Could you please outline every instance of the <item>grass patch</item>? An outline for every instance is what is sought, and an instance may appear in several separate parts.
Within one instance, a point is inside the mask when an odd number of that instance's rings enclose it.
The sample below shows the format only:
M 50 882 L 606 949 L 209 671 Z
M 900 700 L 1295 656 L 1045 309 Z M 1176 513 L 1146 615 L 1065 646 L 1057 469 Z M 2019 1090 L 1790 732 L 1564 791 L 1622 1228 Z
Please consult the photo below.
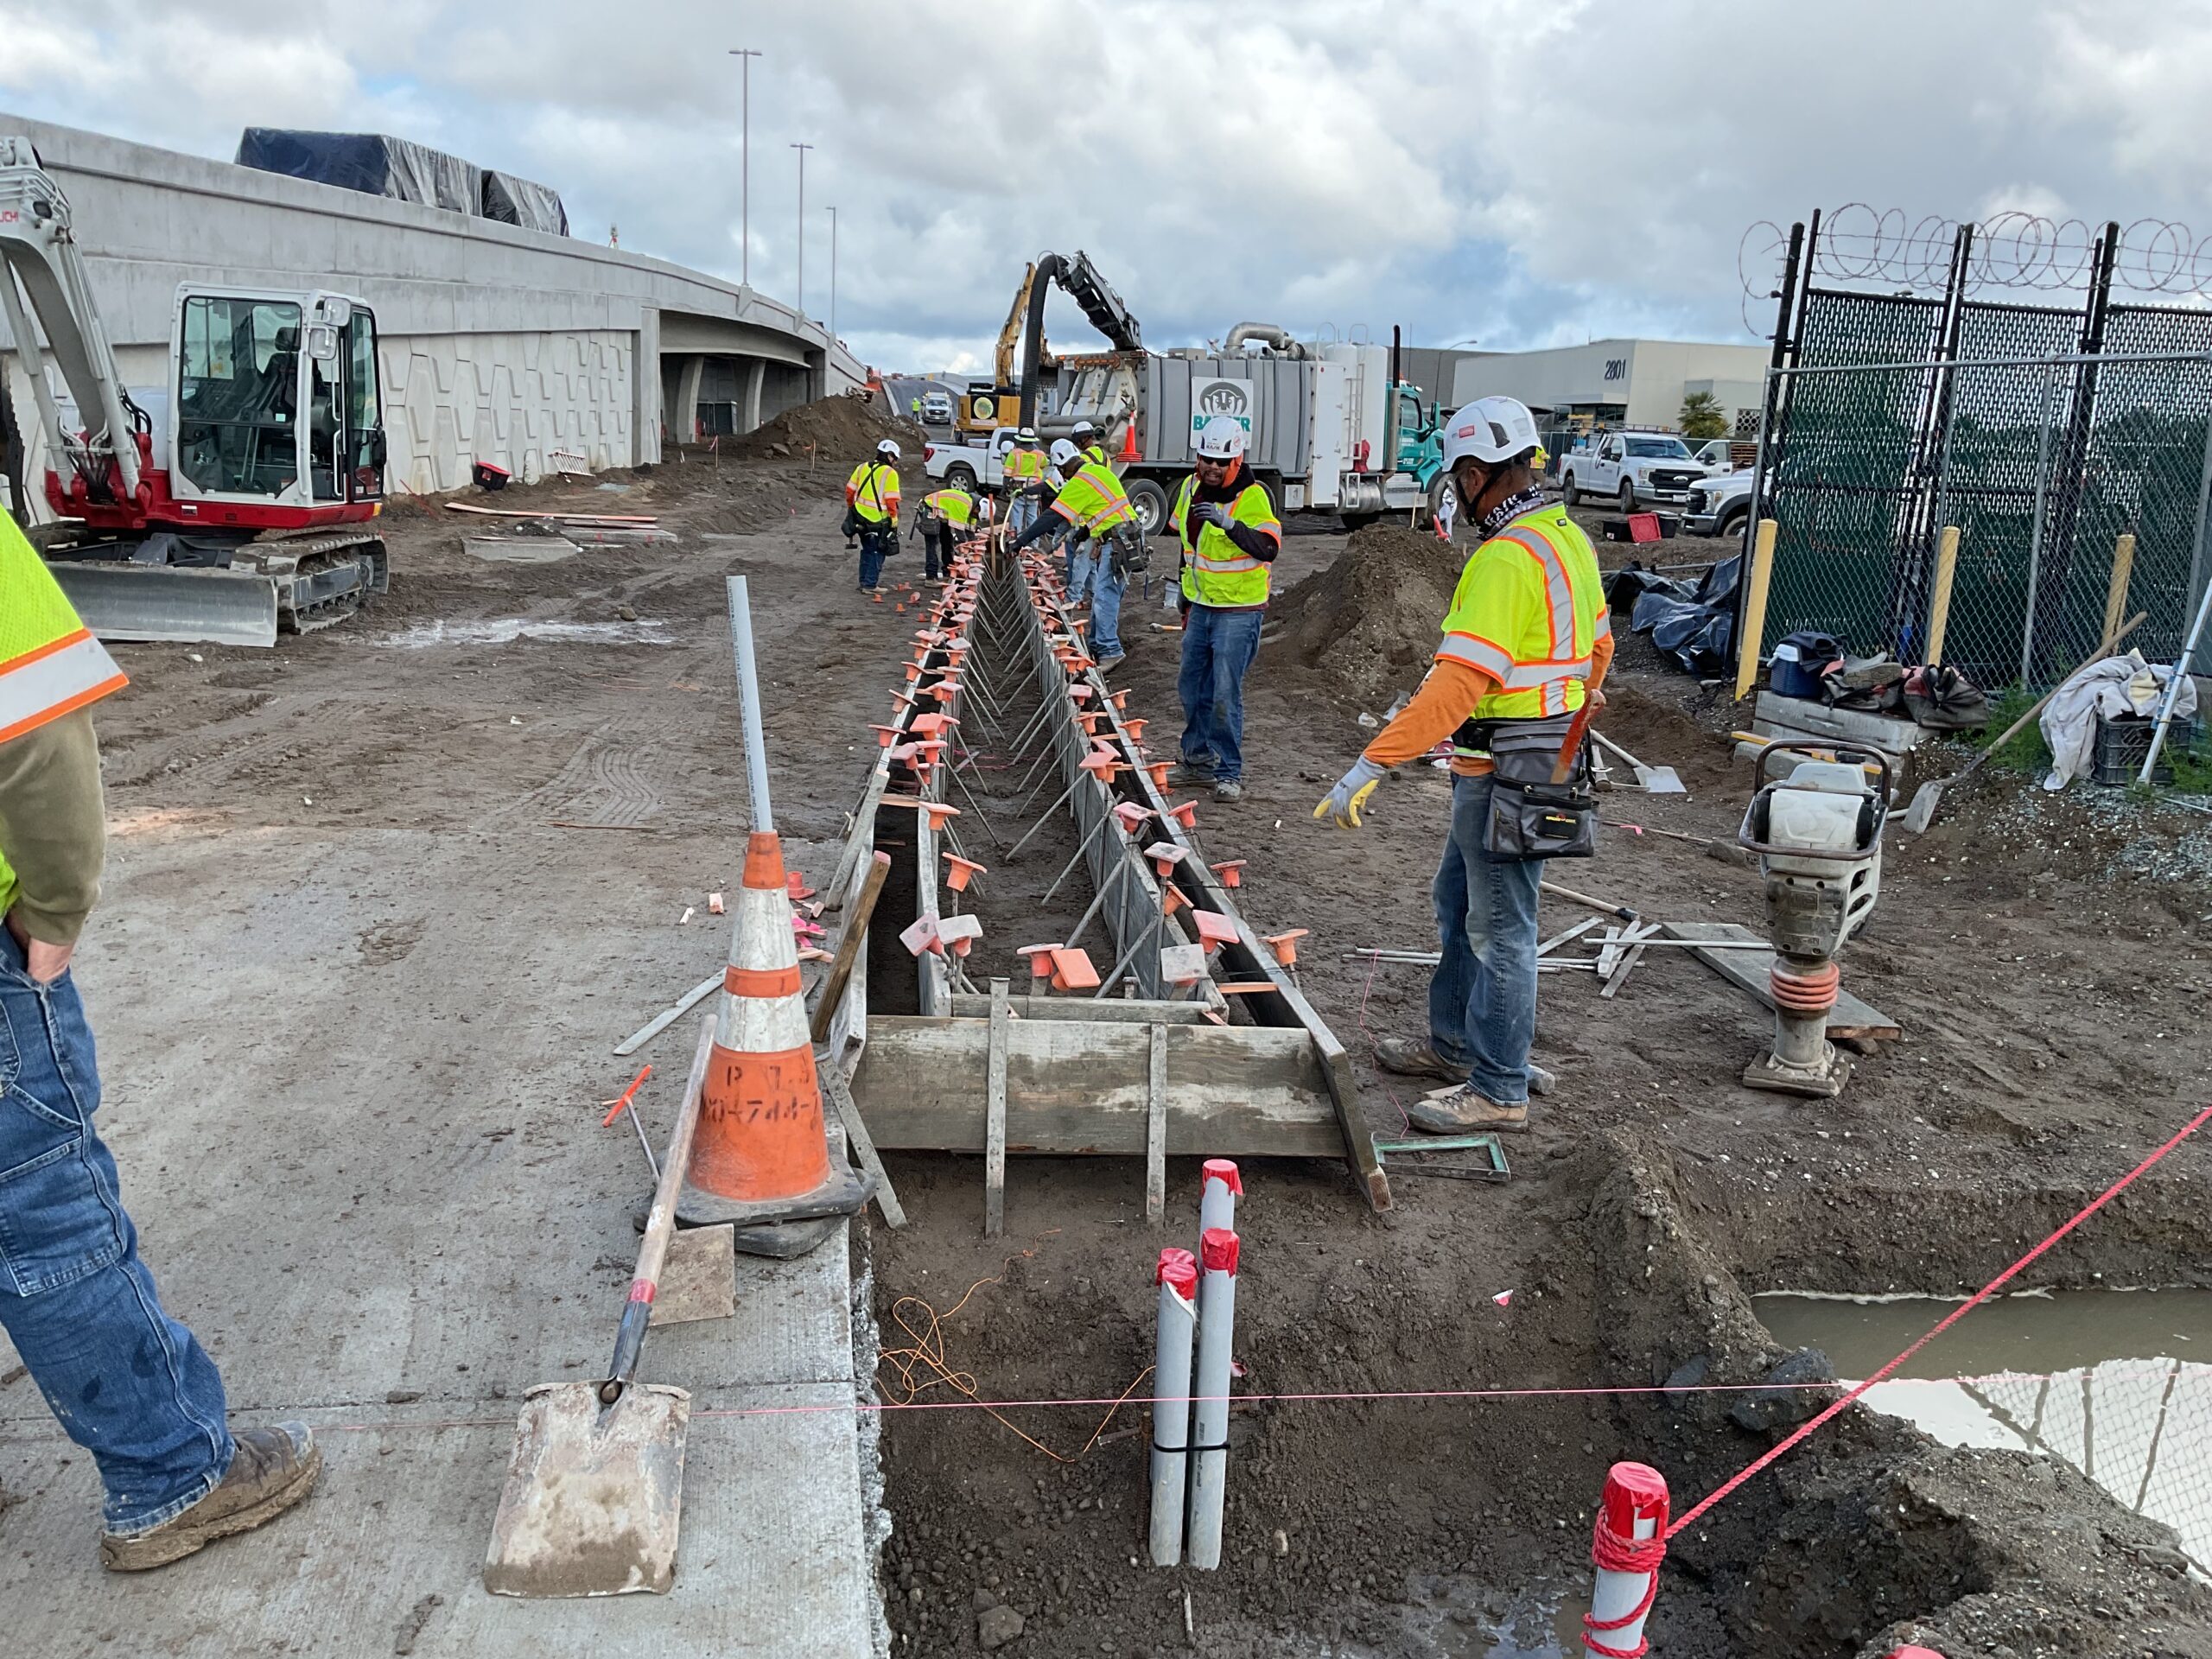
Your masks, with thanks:
M 2051 756 L 2037 723 L 2031 723 L 1992 755 L 1989 765 L 2011 771 L 2039 775 L 2048 770 Z M 1978 749 L 1987 750 L 1995 740 L 2032 707 L 2038 698 L 2017 683 L 1989 696 L 1988 724 L 1968 740 Z

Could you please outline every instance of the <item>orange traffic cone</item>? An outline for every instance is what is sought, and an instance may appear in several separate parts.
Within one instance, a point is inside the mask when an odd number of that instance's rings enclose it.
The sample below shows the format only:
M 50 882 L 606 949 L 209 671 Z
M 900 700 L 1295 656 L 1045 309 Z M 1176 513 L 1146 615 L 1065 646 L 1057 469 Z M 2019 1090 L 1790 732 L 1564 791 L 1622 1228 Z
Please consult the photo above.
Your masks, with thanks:
M 749 838 L 742 884 L 737 894 L 731 952 L 689 1170 L 677 1205 L 677 1220 L 692 1226 L 735 1222 L 738 1248 L 782 1255 L 794 1241 L 765 1224 L 849 1214 L 862 1208 L 870 1192 L 866 1179 L 831 1155 L 802 993 L 791 901 L 779 838 L 773 832 L 754 832 Z M 806 1249 L 835 1229 L 824 1228 L 798 1245 Z M 767 1243 L 748 1243 L 748 1229 L 767 1234 Z
M 1123 446 L 1117 458 L 1126 462 L 1135 462 L 1140 458 L 1135 429 L 1136 422 L 1132 418 L 1125 422 Z

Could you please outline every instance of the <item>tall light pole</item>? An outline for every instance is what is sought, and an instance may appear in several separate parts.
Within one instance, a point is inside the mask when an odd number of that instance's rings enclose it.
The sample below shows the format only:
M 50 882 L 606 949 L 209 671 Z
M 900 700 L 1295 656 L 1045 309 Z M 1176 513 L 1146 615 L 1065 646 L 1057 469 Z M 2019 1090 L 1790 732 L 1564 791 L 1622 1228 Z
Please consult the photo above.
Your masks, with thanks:
M 837 251 L 837 208 L 833 205 L 826 209 L 831 219 L 830 283 L 829 315 L 829 330 L 833 344 L 836 337 L 836 315 Z
M 804 143 L 793 143 L 789 146 L 798 152 L 798 242 L 797 292 L 797 308 L 802 320 L 805 315 L 804 301 L 804 154 L 815 145 Z
M 760 51 L 748 48 L 730 49 L 728 54 L 741 57 L 741 285 L 749 287 L 749 63 L 751 59 L 763 54 Z

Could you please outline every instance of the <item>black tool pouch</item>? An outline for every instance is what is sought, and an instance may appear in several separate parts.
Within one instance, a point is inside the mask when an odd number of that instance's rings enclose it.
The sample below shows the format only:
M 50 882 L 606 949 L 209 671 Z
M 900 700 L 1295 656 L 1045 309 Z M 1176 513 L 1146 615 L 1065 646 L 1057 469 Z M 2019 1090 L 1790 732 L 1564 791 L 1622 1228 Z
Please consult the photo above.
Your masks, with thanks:
M 1484 849 L 1494 859 L 1513 861 L 1594 855 L 1598 810 L 1593 777 L 1586 740 L 1575 754 L 1566 782 L 1553 784 L 1553 773 L 1573 716 L 1565 715 L 1543 720 L 1483 721 L 1493 767 L 1493 786 L 1489 816 L 1484 830 Z
M 1139 527 L 1134 524 L 1117 526 L 1109 532 L 1110 569 L 1117 579 L 1147 570 L 1149 564 L 1149 547 Z

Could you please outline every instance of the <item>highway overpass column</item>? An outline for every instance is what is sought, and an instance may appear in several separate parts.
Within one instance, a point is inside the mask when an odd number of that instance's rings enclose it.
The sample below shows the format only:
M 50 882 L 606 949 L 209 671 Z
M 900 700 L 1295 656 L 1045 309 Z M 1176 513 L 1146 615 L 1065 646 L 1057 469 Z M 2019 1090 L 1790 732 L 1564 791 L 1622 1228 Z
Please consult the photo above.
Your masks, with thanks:
M 746 360 L 745 374 L 741 396 L 742 406 L 737 429 L 741 433 L 752 432 L 761 424 L 761 401 L 766 367 L 766 359 L 753 358 Z

